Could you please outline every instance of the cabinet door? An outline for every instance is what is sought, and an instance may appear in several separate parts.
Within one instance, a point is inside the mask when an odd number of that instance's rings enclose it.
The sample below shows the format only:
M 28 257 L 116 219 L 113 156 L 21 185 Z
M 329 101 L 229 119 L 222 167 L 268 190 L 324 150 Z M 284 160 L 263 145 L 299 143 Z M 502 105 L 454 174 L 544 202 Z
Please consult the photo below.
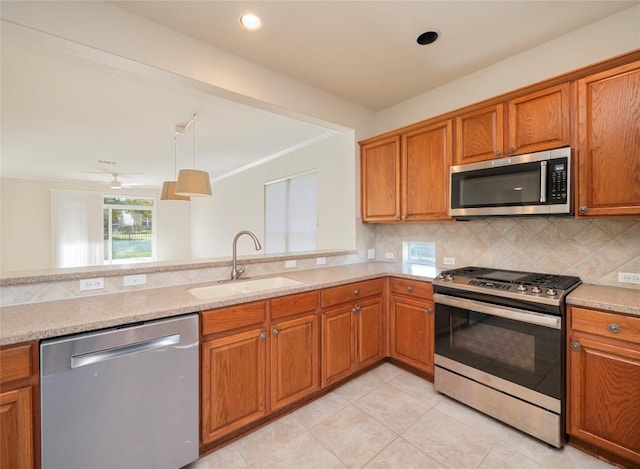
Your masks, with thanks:
M 356 342 L 356 368 L 362 367 L 382 359 L 384 355 L 383 350 L 383 317 L 382 298 L 376 298 L 358 303 L 354 310 Z
M 413 131 L 402 136 L 402 220 L 423 220 L 448 219 L 448 201 L 449 171 L 452 155 L 452 120 L 442 122 Z
M 208 443 L 261 417 L 266 414 L 266 335 L 261 328 L 202 342 L 202 430 L 201 435 L 202 443 Z
M 565 83 L 511 100 L 508 104 L 508 144 L 506 145 L 508 154 L 519 154 L 556 148 L 570 145 L 570 83 Z
M 346 306 L 323 312 L 322 317 L 322 384 L 323 386 L 339 380 L 347 376 L 355 371 L 354 354 L 354 336 L 352 332 L 352 310 L 353 306 Z
M 361 146 L 361 192 L 362 220 L 371 222 L 380 221 L 391 221 L 400 219 L 400 140 L 398 136 L 388 138 Z
M 454 165 L 463 164 L 493 159 L 502 155 L 504 119 L 503 103 L 460 115 L 456 119 L 456 147 Z
M 0 394 L 0 444 L 0 469 L 18 469 L 34 467 L 33 453 L 32 402 L 32 387 L 27 387 Z
M 281 322 L 272 325 L 271 350 L 271 410 L 287 405 L 319 389 L 318 317 L 315 313 L 299 318 Z
M 640 62 L 636 62 L 578 80 L 578 212 L 580 216 L 631 215 L 640 214 L 640 107 Z
M 571 347 L 569 353 L 569 401 L 568 432 L 585 441 L 607 450 L 632 461 L 636 464 L 640 464 L 640 389 L 640 347 L 627 342 L 620 342 L 575 335 L 570 339 Z
M 433 374 L 433 302 L 429 301 L 416 300 L 394 295 L 391 299 L 390 324 L 390 353 L 391 357 L 431 374 Z

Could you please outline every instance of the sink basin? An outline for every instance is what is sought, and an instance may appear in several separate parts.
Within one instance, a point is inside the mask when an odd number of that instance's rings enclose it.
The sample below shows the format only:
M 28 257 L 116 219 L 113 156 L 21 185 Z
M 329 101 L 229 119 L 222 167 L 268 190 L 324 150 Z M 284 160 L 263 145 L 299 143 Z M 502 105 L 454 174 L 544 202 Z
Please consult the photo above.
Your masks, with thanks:
M 302 285 L 302 282 L 283 277 L 271 277 L 262 279 L 230 281 L 209 286 L 188 289 L 189 293 L 199 299 L 210 300 L 245 294 L 243 295 L 274 289 Z

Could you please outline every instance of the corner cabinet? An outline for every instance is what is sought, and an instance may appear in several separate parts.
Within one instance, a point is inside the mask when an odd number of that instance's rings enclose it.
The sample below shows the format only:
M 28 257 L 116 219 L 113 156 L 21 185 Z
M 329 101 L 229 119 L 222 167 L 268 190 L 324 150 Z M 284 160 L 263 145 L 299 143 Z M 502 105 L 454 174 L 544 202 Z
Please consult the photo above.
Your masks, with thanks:
M 578 81 L 578 179 L 577 212 L 579 217 L 589 216 L 640 215 L 640 62 L 635 62 L 589 76 Z
M 567 146 L 571 144 L 571 104 L 570 83 L 564 83 L 524 95 L 505 102 L 464 113 L 456 117 L 456 142 L 455 165 L 489 160 L 497 158 Z
M 568 407 L 567 432 L 589 451 L 595 453 L 604 452 L 605 457 L 621 458 L 621 462 L 637 468 L 640 462 L 640 317 L 629 316 L 570 306 L 568 320 L 569 327 L 568 346 Z
M 0 469 L 23 469 L 39 467 L 39 440 L 38 436 L 39 420 L 39 397 L 38 346 L 36 342 L 0 347 L 0 449 Z
M 428 125 L 417 127 L 394 136 L 385 137 L 361 144 L 361 191 L 362 219 L 366 222 L 391 222 L 448 219 L 448 170 L 451 163 L 453 138 L 452 133 L 452 120 L 447 120 Z
M 433 376 L 434 358 L 434 315 L 433 288 L 430 283 L 398 278 L 390 278 L 389 283 L 390 296 L 389 327 L 389 353 L 390 357 Z
M 347 377 L 359 369 L 381 360 L 386 356 L 385 342 L 384 297 L 384 279 L 376 279 L 323 289 L 321 292 L 322 320 L 322 387 L 326 386 Z

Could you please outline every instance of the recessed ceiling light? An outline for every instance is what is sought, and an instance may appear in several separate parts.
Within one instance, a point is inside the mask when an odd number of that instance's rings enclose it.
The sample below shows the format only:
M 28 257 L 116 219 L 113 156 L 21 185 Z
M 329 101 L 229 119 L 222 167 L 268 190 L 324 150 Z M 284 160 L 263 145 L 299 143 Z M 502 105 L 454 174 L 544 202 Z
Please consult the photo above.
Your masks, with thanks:
M 261 26 L 261 19 L 257 16 L 253 14 L 244 14 L 240 19 L 241 24 L 245 29 L 252 30 L 258 30 Z
M 426 45 L 430 44 L 434 42 L 438 39 L 439 35 L 436 31 L 428 31 L 419 35 L 417 39 L 417 43 L 420 45 Z

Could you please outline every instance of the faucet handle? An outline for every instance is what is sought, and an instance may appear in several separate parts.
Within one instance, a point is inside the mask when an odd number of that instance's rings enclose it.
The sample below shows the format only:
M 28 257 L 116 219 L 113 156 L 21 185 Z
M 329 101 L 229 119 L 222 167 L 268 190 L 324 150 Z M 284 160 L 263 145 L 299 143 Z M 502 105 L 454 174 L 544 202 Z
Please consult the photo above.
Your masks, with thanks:
M 243 265 L 241 265 L 236 268 L 237 275 L 238 277 L 242 274 L 243 274 L 245 270 L 245 266 Z

